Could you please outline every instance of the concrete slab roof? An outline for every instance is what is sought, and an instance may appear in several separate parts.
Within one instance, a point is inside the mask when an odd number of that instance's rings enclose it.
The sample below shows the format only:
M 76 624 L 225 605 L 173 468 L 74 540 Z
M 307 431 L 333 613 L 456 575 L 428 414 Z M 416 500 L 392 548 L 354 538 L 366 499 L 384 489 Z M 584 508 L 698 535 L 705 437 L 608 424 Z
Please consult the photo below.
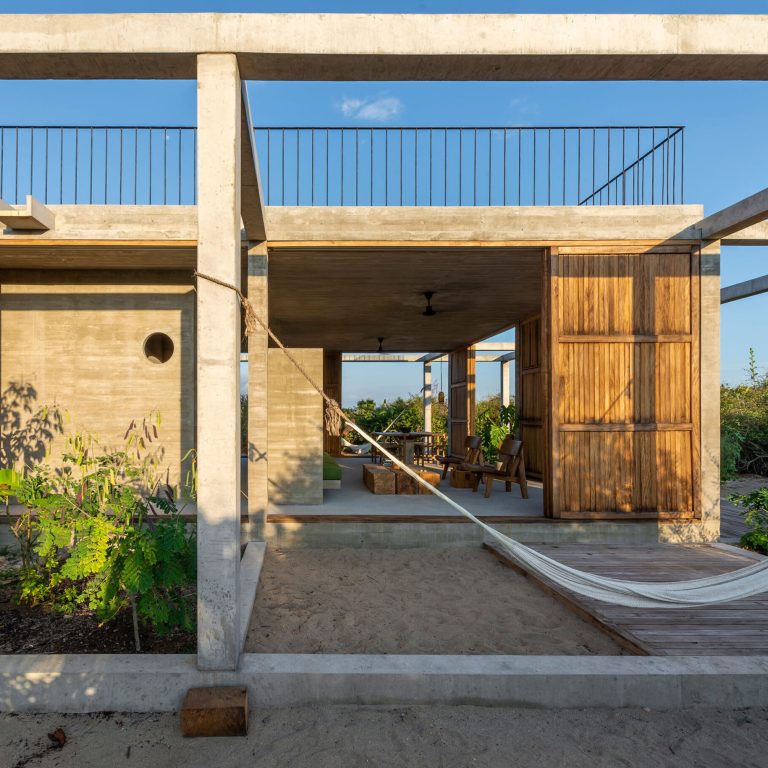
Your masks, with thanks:
M 537 15 L 456 14 L 452 15 L 355 14 L 136 14 L 2 15 L 0 26 L 0 79 L 194 78 L 198 52 L 236 52 L 243 79 L 324 80 L 691 80 L 768 79 L 768 15 Z

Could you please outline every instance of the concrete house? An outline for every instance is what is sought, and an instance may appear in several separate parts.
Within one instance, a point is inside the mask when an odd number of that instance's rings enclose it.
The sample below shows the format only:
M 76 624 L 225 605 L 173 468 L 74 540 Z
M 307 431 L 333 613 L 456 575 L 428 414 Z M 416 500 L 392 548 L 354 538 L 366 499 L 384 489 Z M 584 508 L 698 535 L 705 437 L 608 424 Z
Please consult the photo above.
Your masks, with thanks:
M 403 535 L 482 540 L 475 528 L 431 520 L 376 522 L 363 509 L 345 520 L 323 489 L 322 452 L 339 446 L 323 429 L 322 400 L 263 330 L 244 339 L 239 301 L 233 290 L 194 275 L 195 270 L 241 288 L 260 315 L 325 391 L 339 399 L 344 354 L 390 352 L 449 355 L 449 440 L 457 448 L 473 426 L 476 343 L 515 327 L 514 385 L 529 475 L 540 483 L 523 513 L 497 525 L 522 541 L 710 542 L 719 536 L 719 245 L 767 243 L 765 192 L 708 217 L 684 182 L 684 130 L 678 126 L 372 129 L 255 128 L 243 82 L 263 79 L 349 80 L 768 79 L 768 17 L 539 16 L 199 15 L 3 16 L 0 26 L 0 78 L 152 78 L 197 80 L 198 114 L 196 127 L 36 128 L 14 126 L 12 105 L 5 106 L 0 146 L 0 389 L 31 386 L 34 406 L 56 401 L 82 426 L 117 442 L 131 418 L 160 411 L 165 461 L 174 482 L 184 477 L 183 457 L 194 447 L 199 465 L 199 668 L 230 671 L 238 665 L 242 610 L 238 596 L 241 542 L 397 542 Z M 248 362 L 247 472 L 240 474 L 240 359 Z M 433 291 L 436 317 L 423 317 L 424 291 Z M 339 305 L 342 296 L 354 303 L 353 317 Z

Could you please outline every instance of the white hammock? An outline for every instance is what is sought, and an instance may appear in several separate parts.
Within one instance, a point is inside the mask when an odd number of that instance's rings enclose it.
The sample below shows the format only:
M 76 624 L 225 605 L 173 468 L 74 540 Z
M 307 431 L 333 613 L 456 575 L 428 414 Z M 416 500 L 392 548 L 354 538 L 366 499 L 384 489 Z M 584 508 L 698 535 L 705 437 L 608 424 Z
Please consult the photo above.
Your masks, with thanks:
M 256 312 L 253 306 L 238 287 L 214 277 L 195 271 L 194 275 L 235 292 L 240 300 L 244 315 L 247 336 L 259 326 L 263 329 L 325 401 L 326 426 L 332 434 L 340 434 L 341 419 L 401 469 L 427 489 L 483 529 L 507 551 L 534 571 L 576 593 L 606 602 L 636 608 L 664 608 L 687 607 L 725 603 L 759 594 L 768 591 L 768 558 L 761 562 L 732 572 L 694 580 L 662 583 L 633 582 L 582 572 L 558 562 L 502 534 L 480 520 L 441 491 L 427 482 L 344 415 L 337 403 L 329 398 Z
M 759 594 L 768 591 L 768 559 L 731 572 L 693 580 L 661 583 L 634 582 L 583 572 L 558 562 L 508 537 L 482 521 L 441 491 L 430 484 L 379 444 L 377 449 L 420 484 L 484 530 L 508 552 L 533 571 L 570 590 L 584 596 L 613 604 L 636 608 L 665 608 L 688 607 L 725 603 Z M 348 419 L 346 423 L 366 440 L 375 442 L 366 432 Z

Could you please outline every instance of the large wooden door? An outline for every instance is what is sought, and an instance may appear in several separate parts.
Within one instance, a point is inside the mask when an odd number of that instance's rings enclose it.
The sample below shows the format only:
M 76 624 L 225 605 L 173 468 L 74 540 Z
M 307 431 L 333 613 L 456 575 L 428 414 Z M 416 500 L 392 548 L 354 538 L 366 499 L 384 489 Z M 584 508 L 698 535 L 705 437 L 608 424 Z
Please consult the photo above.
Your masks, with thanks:
M 699 255 L 680 246 L 650 249 L 554 249 L 549 258 L 549 283 L 544 303 L 549 325 L 548 344 L 552 406 L 549 415 L 552 511 L 555 516 L 577 518 L 648 517 L 663 519 L 682 519 L 700 516 Z
M 467 436 L 472 433 L 475 427 L 475 352 L 474 347 L 457 349 L 449 354 L 449 368 L 450 388 L 448 402 L 448 429 L 449 451 L 456 453 L 462 453 L 464 449 L 464 441 Z
M 544 424 L 545 396 L 541 349 L 541 316 L 537 316 L 520 323 L 516 331 L 516 355 L 515 359 L 517 372 L 516 405 L 518 414 L 520 438 L 524 442 L 526 474 L 535 479 L 543 479 L 545 467 L 545 428 Z

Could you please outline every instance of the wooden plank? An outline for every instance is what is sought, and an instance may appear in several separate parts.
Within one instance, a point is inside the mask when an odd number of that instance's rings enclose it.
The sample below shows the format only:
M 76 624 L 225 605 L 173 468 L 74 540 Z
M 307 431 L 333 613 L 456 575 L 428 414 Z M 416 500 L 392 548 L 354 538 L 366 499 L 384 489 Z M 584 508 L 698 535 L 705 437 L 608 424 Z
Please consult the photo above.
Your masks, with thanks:
M 558 278 L 559 262 L 559 249 L 553 246 L 544 256 L 541 327 L 539 359 L 543 369 L 542 390 L 544 397 L 542 417 L 544 421 L 543 444 L 546 455 L 543 463 L 545 479 L 545 513 L 552 518 L 560 518 L 562 473 L 560 465 L 559 424 L 559 398 L 557 392 L 559 357 L 559 346 L 558 341 L 560 304 Z
M 559 343 L 589 343 L 612 344 L 641 343 L 658 343 L 691 342 L 692 338 L 691 334 L 566 334 L 559 336 Z
M 653 655 L 763 655 L 768 641 L 768 593 L 721 605 L 661 609 L 647 609 L 618 606 L 581 596 L 553 583 L 548 583 L 543 586 L 561 596 L 564 603 L 592 617 L 596 626 L 617 634 Z M 705 545 L 602 546 L 551 545 L 537 547 L 538 551 L 577 569 L 632 581 L 681 581 L 730 571 L 754 563 L 754 558 L 748 553 L 743 554 Z M 532 581 L 542 582 L 538 575 L 531 575 Z M 515 566 L 523 571 L 529 570 L 518 562 Z
M 668 432 L 691 431 L 694 426 L 690 423 L 637 423 L 617 422 L 615 423 L 564 423 L 560 425 L 560 432 Z
M 691 484 L 692 504 L 695 518 L 701 519 L 703 506 L 702 491 L 702 466 L 701 391 L 701 256 L 700 247 L 691 250 L 691 327 L 693 338 L 690 351 L 690 416 L 692 421 L 691 452 Z
M 286 513 L 270 513 L 267 518 L 267 522 L 278 523 L 367 523 L 392 523 L 396 524 L 411 523 L 440 524 L 475 524 L 462 515 L 406 515 L 390 514 L 384 515 L 346 514 Z M 541 523 L 549 521 L 544 516 L 535 516 L 511 515 L 505 516 L 495 515 L 477 515 L 478 519 L 489 524 L 518 523 Z

